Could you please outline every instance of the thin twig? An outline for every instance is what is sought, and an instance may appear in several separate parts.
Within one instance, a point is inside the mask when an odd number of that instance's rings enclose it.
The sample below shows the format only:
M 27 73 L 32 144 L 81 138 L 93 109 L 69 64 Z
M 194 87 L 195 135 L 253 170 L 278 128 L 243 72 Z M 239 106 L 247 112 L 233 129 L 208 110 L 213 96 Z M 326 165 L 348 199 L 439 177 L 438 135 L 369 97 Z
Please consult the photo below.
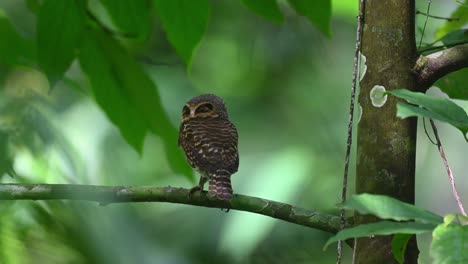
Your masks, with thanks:
M 455 185 L 454 177 L 451 169 L 449 165 L 439 137 L 438 132 L 433 120 L 431 119 L 430 118 L 430 123 L 432 127 L 437 143 L 438 148 L 449 178 L 452 189 L 452 191 L 460 211 L 462 215 L 466 216 L 466 212 L 465 211 L 459 195 Z
M 420 49 L 422 42 L 426 27 L 428 20 L 429 15 L 427 15 L 426 18 L 423 28 L 422 34 L 418 48 L 418 50 Z M 429 0 L 428 3 L 426 14 L 429 14 L 431 3 L 433 1 Z
M 357 80 L 359 65 L 359 55 L 361 47 L 362 26 L 364 19 L 364 8 L 365 2 L 364 0 L 360 0 L 359 9 L 359 13 L 357 17 L 356 44 L 355 48 L 353 73 L 352 82 L 349 115 L 348 132 L 346 153 L 345 160 L 345 165 L 343 179 L 343 183 L 341 199 L 342 203 L 346 201 L 347 191 L 347 184 L 348 178 L 349 164 L 352 142 L 352 134 L 355 99 Z M 338 241 L 337 252 L 337 264 L 341 264 L 342 248 L 342 241 Z M 345 217 L 345 210 L 341 208 L 340 215 L 340 229 L 344 228 L 346 224 Z
M 449 18 L 445 17 L 437 16 L 422 12 L 418 10 L 417 9 L 416 14 L 420 14 L 425 16 L 437 19 L 447 20 L 449 22 L 457 21 L 461 19 L 459 18 Z

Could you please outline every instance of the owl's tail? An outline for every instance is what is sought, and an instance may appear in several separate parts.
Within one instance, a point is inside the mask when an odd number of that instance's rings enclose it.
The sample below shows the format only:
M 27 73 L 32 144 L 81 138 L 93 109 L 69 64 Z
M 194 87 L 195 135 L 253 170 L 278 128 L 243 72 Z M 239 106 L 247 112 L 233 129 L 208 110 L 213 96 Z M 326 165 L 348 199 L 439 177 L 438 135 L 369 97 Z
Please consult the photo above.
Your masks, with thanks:
M 209 187 L 208 194 L 217 197 L 218 199 L 225 200 L 230 200 L 232 199 L 233 191 L 231 186 L 231 182 L 230 178 L 231 174 L 228 171 L 224 170 L 218 170 L 217 172 L 209 175 Z

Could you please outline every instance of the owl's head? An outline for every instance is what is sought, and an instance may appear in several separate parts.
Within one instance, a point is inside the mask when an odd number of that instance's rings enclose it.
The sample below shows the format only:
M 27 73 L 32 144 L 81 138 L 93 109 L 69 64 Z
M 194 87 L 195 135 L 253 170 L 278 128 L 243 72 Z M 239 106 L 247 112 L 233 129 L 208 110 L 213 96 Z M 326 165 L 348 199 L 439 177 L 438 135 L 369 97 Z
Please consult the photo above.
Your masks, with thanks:
M 193 118 L 228 118 L 228 114 L 223 100 L 219 97 L 213 94 L 204 94 L 193 98 L 188 101 L 183 108 L 182 113 L 182 120 L 184 121 Z

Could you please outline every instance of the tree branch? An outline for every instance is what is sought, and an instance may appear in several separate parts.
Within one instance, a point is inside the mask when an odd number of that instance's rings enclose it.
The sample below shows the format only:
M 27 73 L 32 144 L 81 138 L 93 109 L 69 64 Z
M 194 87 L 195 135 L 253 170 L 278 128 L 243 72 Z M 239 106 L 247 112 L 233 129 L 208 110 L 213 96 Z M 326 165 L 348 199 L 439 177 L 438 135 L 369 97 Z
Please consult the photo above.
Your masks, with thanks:
M 328 232 L 335 233 L 339 230 L 340 222 L 340 217 L 322 213 L 297 207 L 287 204 L 250 196 L 235 194 L 231 202 L 211 199 L 206 194 L 206 192 L 196 192 L 189 198 L 189 189 L 171 187 L 127 186 L 108 186 L 86 185 L 51 184 L 0 184 L 0 200 L 77 200 L 99 202 L 102 206 L 111 203 L 148 202 L 163 202 L 184 204 L 207 207 L 226 208 L 255 213 L 267 216 L 300 225 L 317 229 Z
M 414 70 L 417 75 L 417 79 L 418 89 L 421 91 L 425 91 L 440 78 L 452 72 L 468 67 L 468 43 L 463 45 L 460 45 L 425 56 L 420 56 L 417 61 Z

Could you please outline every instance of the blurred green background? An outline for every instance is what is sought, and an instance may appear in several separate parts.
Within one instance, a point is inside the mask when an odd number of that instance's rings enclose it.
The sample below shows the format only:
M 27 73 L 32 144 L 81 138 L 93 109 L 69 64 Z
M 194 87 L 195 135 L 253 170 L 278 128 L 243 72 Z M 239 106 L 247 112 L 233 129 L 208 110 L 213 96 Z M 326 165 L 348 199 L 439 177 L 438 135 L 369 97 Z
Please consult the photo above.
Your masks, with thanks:
M 298 16 L 280 0 L 280 6 L 285 18 L 283 26 L 271 23 L 256 15 L 239 1 L 214 0 L 208 29 L 194 56 L 192 67 L 188 70 L 169 44 L 157 19 L 151 41 L 142 45 L 131 46 L 137 59 L 157 84 L 163 105 L 174 126 L 178 127 L 182 107 L 188 99 L 202 93 L 214 93 L 224 98 L 232 120 L 239 132 L 240 169 L 232 178 L 235 192 L 274 200 L 336 214 L 335 204 L 340 201 L 354 49 L 357 0 L 333 0 L 332 38 L 325 37 L 306 18 Z M 226 214 L 222 210 L 161 203 L 99 205 L 85 202 L 0 201 L 0 263 L 335 263 L 336 249 L 321 250 L 329 234 L 250 213 L 231 211 Z M 0 174 L 0 182 L 99 184 L 104 185 L 143 185 L 192 187 L 197 180 L 190 181 L 170 170 L 160 137 L 150 134 L 146 136 L 142 156 L 130 147 L 91 97 L 87 78 L 76 61 L 66 74 L 66 78 L 51 89 L 45 75 L 31 68 L 6 66 L 0 63 L 0 125 L 2 129 L 0 140 L 2 166 L 13 160 L 15 178 Z M 417 205 L 444 215 L 457 211 L 445 170 L 436 149 L 429 142 L 420 128 L 417 150 Z M 467 147 L 456 128 L 441 124 L 439 130 L 463 200 L 468 205 Z M 1 0 L 0 15 L 6 16 L 23 36 L 34 39 L 36 22 L 29 1 Z M 432 1 L 431 14 L 449 16 L 456 6 L 455 1 Z M 443 21 L 429 19 L 423 41 L 428 44 Z M 427 252 L 430 237 L 419 237 L 422 264 L 430 262 Z M 426 17 L 418 15 L 417 21 L 418 41 Z M 350 192 L 354 190 L 354 156 L 351 161 Z M 418 10 L 426 11 L 428 1 L 417 1 Z M 350 259 L 351 251 L 345 246 L 344 257 Z M 432 88 L 429 93 L 440 94 L 438 88 Z M 467 110 L 468 105 L 460 102 Z

